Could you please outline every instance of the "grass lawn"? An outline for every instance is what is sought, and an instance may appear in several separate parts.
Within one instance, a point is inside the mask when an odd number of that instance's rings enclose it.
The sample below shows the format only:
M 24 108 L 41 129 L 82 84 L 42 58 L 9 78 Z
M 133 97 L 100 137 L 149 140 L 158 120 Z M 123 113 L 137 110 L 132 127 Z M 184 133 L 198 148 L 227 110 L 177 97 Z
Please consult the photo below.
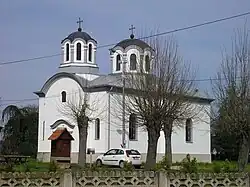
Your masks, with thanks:
M 237 171 L 237 163 L 236 161 L 232 162 L 220 161 L 214 161 L 211 163 L 198 163 L 198 171 L 211 172 L 215 172 L 216 170 L 216 168 L 223 168 L 227 171 Z M 246 172 L 250 172 L 250 162 L 245 169 Z
M 26 162 L 26 163 L 15 165 L 0 165 L 0 171 L 5 171 L 10 172 L 14 171 L 17 172 L 33 172 L 37 171 L 42 172 L 47 172 L 51 170 L 53 170 L 53 165 L 49 163 L 47 163 L 39 162 L 34 159 L 31 159 Z
M 0 166 L 0 171 L 7 171 L 26 172 L 36 172 L 34 171 L 42 172 L 46 172 L 60 170 L 55 164 L 51 163 L 49 163 L 39 162 L 34 159 L 30 159 L 27 163 L 18 165 L 11 166 Z M 232 172 L 237 171 L 237 162 L 215 161 L 212 163 L 197 163 L 196 165 L 198 172 L 213 172 L 217 173 L 222 172 Z M 107 170 L 119 170 L 119 168 L 115 168 L 104 166 L 100 169 Z M 180 168 L 180 163 L 173 163 L 174 170 L 176 171 L 177 168 Z M 74 170 L 80 169 L 78 168 L 80 167 L 76 164 L 71 164 L 71 168 Z M 250 164 L 248 164 L 246 168 L 246 172 L 250 172 Z

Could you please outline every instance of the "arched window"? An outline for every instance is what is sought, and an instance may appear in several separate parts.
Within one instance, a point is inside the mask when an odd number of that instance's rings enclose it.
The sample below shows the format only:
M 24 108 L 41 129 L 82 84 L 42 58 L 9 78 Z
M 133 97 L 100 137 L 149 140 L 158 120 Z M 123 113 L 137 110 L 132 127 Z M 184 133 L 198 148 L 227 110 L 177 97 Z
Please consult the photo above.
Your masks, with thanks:
M 81 60 L 81 43 L 77 43 L 77 52 L 76 56 L 77 58 L 75 59 L 80 60 Z
M 120 71 L 121 69 L 121 56 L 119 53 L 116 57 L 116 71 Z
M 95 140 L 99 140 L 100 138 L 100 120 L 101 119 L 97 118 L 95 120 Z
M 92 61 L 92 44 L 89 44 L 88 51 L 88 59 L 91 63 Z
M 62 102 L 66 102 L 66 92 L 64 91 L 61 92 Z
M 137 140 L 137 129 L 136 116 L 135 114 L 131 114 L 129 118 L 129 140 Z
M 130 59 L 130 70 L 136 70 L 136 63 L 137 65 L 136 55 L 135 54 L 131 54 Z
M 66 47 L 66 61 L 69 61 L 69 44 L 67 42 Z
M 192 127 L 193 129 L 192 124 L 192 119 L 190 118 L 189 117 L 186 121 L 185 131 L 187 132 L 185 134 L 186 138 L 185 136 L 186 142 L 190 142 L 188 143 L 192 142 Z
M 145 71 L 148 72 L 150 71 L 150 62 L 149 55 L 146 55 L 145 60 Z

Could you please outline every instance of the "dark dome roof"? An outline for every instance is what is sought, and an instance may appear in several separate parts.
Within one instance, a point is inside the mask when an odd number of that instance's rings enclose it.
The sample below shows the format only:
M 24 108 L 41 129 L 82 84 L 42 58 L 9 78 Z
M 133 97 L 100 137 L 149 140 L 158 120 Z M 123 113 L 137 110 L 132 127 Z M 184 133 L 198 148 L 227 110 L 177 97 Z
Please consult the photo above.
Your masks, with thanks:
M 145 42 L 139 39 L 126 39 L 122 41 L 115 45 L 117 46 L 114 47 L 120 46 L 118 47 L 122 47 L 124 49 L 129 46 L 134 45 L 138 46 L 143 49 L 148 48 L 150 48 L 150 46 Z
M 63 43 L 66 39 L 67 41 L 67 39 L 71 41 L 71 42 L 75 40 L 73 39 L 80 38 L 86 41 L 87 42 L 89 40 L 94 40 L 97 44 L 96 40 L 93 39 L 90 35 L 85 32 L 83 32 L 80 30 L 77 31 L 72 33 L 67 37 L 60 42 Z

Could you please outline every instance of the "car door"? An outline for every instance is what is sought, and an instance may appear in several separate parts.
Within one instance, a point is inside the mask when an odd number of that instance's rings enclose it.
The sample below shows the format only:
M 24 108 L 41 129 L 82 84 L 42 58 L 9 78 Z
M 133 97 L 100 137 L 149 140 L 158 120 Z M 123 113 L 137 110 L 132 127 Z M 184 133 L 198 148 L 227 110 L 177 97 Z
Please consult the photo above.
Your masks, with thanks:
M 124 150 L 120 149 L 117 149 L 116 156 L 115 154 L 114 163 L 115 161 L 114 165 L 119 166 L 119 164 L 121 160 L 124 161 L 125 159 L 125 157 Z
M 110 150 L 104 154 L 103 159 L 103 164 L 106 165 L 114 165 L 115 160 L 115 156 L 117 152 L 117 149 L 112 149 Z

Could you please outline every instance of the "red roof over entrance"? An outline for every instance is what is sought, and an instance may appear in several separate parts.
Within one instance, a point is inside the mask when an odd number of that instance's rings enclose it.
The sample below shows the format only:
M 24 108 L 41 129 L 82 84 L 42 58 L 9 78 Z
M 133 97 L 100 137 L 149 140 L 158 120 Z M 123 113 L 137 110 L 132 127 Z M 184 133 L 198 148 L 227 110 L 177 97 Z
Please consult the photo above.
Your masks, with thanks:
M 58 128 L 57 130 L 52 133 L 52 135 L 47 139 L 50 140 L 56 140 L 61 137 L 62 134 L 67 133 L 70 139 L 73 140 L 75 139 L 71 136 L 70 132 L 68 132 L 66 128 Z

